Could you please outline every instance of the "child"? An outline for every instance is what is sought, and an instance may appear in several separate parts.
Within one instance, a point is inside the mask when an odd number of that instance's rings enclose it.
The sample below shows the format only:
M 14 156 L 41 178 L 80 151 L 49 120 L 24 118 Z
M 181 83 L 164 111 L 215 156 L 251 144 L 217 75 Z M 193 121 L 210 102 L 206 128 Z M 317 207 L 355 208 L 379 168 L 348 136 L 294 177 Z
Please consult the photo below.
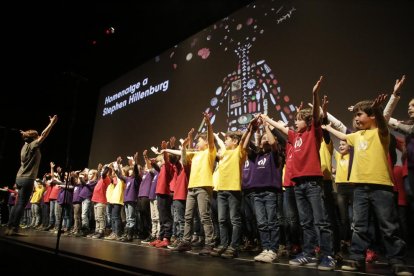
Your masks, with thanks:
M 353 208 L 354 212 L 354 230 L 351 243 L 349 259 L 344 261 L 342 269 L 354 272 L 364 266 L 365 252 L 369 245 L 369 241 L 375 238 L 369 236 L 368 228 L 370 210 L 375 214 L 379 222 L 379 228 L 383 237 L 386 255 L 390 262 L 396 275 L 412 275 L 404 265 L 405 261 L 406 245 L 404 241 L 397 236 L 399 229 L 396 210 L 394 202 L 393 187 L 387 159 L 389 140 L 389 133 L 385 119 L 380 109 L 380 104 L 384 102 L 386 95 L 381 93 L 374 101 L 362 101 L 353 106 L 354 118 L 358 131 L 347 135 L 333 129 L 329 124 L 326 129 L 342 140 L 346 140 L 349 145 L 354 147 L 354 157 L 349 182 L 355 183 Z
M 291 179 L 295 182 L 295 186 L 294 190 L 298 209 L 300 222 L 303 230 L 303 252 L 295 257 L 296 258 L 289 261 L 289 265 L 300 266 L 298 265 L 315 266 L 318 264 L 318 260 L 315 256 L 315 249 L 318 245 L 318 237 L 322 258 L 318 268 L 320 270 L 334 270 L 336 263 L 332 257 L 333 253 L 332 244 L 332 234 L 331 225 L 328 219 L 323 199 L 322 182 L 322 176 L 319 152 L 322 139 L 322 130 L 320 124 L 320 117 L 318 92 L 322 78 L 321 76 L 313 88 L 313 109 L 302 109 L 297 113 L 295 123 L 297 131 L 287 130 L 283 124 L 266 118 L 266 120 L 284 133 L 288 135 L 288 141 L 293 147 L 287 159 L 286 163 L 291 162 Z
M 213 238 L 213 227 L 210 212 L 211 197 L 213 189 L 213 182 L 212 177 L 213 167 L 216 156 L 216 149 L 214 143 L 214 136 L 208 113 L 203 113 L 205 122 L 207 126 L 207 133 L 203 133 L 199 135 L 197 143 L 198 152 L 187 152 L 187 157 L 191 163 L 191 171 L 186 202 L 184 235 L 183 239 L 173 251 L 182 252 L 191 250 L 191 239 L 193 220 L 193 214 L 196 210 L 194 208 L 198 208 L 202 225 L 205 233 L 205 243 L 204 247 L 199 253 L 199 255 L 210 255 L 212 250 Z

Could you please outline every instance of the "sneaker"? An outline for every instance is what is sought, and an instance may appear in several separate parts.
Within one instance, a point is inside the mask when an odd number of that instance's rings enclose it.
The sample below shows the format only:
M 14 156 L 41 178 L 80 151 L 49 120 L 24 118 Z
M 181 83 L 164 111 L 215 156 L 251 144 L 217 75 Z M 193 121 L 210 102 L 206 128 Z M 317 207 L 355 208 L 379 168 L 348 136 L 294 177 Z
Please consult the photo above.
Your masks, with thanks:
M 149 236 L 145 239 L 141 241 L 141 244 L 148 244 L 156 240 L 156 238 L 150 235 L 151 236 Z
M 180 241 L 180 243 L 173 249 L 170 251 L 176 252 L 180 252 L 191 251 L 191 246 L 190 242 L 184 241 Z
M 412 274 L 405 265 L 401 264 L 394 264 L 393 267 L 393 271 L 395 275 L 400 276 L 411 276 Z
M 288 257 L 289 255 L 288 251 L 285 245 L 280 244 L 277 251 L 277 255 L 280 257 Z
M 271 263 L 275 260 L 276 260 L 278 256 L 277 257 L 277 253 L 271 250 L 268 250 L 266 254 L 265 253 L 263 257 L 262 257 L 260 261 L 263 262 L 267 263 Z
M 223 246 L 222 247 L 221 245 L 217 247 L 212 249 L 211 253 L 209 254 L 214 257 L 219 257 L 226 251 L 227 247 Z
M 112 232 L 109 236 L 104 237 L 105 240 L 117 240 L 118 236 L 116 233 Z
M 368 249 L 367 249 L 366 253 L 365 262 L 370 263 L 372 263 L 378 260 L 378 256 L 376 252 L 374 250 Z
M 163 238 L 163 240 L 155 245 L 156 248 L 167 248 L 167 247 L 170 243 L 170 242 L 168 238 Z
M 303 265 L 308 266 L 317 266 L 318 262 L 318 260 L 317 258 L 306 254 L 307 253 L 302 252 L 293 259 L 292 258 L 289 262 L 290 265 L 299 266 Z
M 255 262 L 256 261 L 258 261 L 262 262 L 264 257 L 265 257 L 266 254 L 267 256 L 268 250 L 263 250 L 260 254 L 254 257 Z
M 232 259 L 238 257 L 238 252 L 235 248 L 231 247 L 228 247 L 221 255 L 222 258 L 228 259 Z
M 98 232 L 96 233 L 90 238 L 95 239 L 100 239 L 104 237 L 104 234 L 102 232 Z
M 157 239 L 153 241 L 148 244 L 150 246 L 154 246 L 155 247 L 159 242 L 160 244 L 161 240 L 157 238 Z
M 169 249 L 173 249 L 177 247 L 180 242 L 180 241 L 178 238 L 174 240 L 171 244 L 166 247 Z
M 336 263 L 335 259 L 330 256 L 323 256 L 321 262 L 318 266 L 318 270 L 328 271 L 333 270 L 334 270 L 336 266 Z
M 348 260 L 343 260 L 343 263 L 341 267 L 342 270 L 351 271 L 358 271 L 363 270 L 364 263 L 362 262 L 364 261 Z
M 198 253 L 201 256 L 209 256 L 211 254 L 212 250 L 212 246 L 208 245 L 205 245 L 202 250 Z

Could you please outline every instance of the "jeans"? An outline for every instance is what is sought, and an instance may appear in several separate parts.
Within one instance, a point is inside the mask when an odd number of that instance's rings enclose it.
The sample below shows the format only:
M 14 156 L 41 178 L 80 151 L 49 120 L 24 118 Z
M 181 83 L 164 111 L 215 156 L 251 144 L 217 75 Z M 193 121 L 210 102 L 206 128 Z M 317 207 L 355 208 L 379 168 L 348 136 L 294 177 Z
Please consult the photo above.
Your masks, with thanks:
M 229 234 L 230 230 L 228 226 L 229 226 L 229 222 L 228 218 L 230 218 L 231 226 L 232 230 L 230 246 L 234 249 L 238 249 L 240 245 L 241 235 L 241 212 L 240 208 L 241 204 L 241 191 L 218 191 L 217 199 L 218 207 L 218 216 L 220 232 L 220 243 L 223 247 L 227 247 L 229 243 Z
M 184 232 L 185 221 L 184 217 L 185 215 L 186 201 L 184 200 L 175 200 L 173 201 L 173 205 L 175 208 L 175 216 L 176 216 L 174 220 L 177 221 L 178 225 L 178 229 L 176 235 L 177 238 L 181 240 L 183 238 Z
M 19 190 L 18 191 L 18 196 L 17 201 L 14 207 L 11 212 L 10 219 L 8 224 L 9 228 L 13 228 L 17 230 L 18 228 L 26 206 L 29 201 L 31 195 L 33 190 L 34 184 L 34 179 L 29 179 L 20 178 L 16 179 L 16 184 Z
M 303 252 L 309 255 L 313 255 L 316 246 L 319 245 L 321 250 L 322 255 L 329 256 L 333 256 L 332 243 L 332 231 L 325 208 L 322 193 L 321 180 L 303 180 L 298 182 L 294 188 L 300 222 L 303 232 Z
M 185 219 L 184 236 L 184 240 L 190 242 L 192 233 L 193 220 L 193 216 L 196 209 L 194 208 L 198 208 L 200 216 L 201 223 L 203 227 L 205 235 L 205 244 L 213 246 L 213 227 L 210 213 L 211 209 L 210 203 L 212 192 L 212 187 L 200 187 L 198 188 L 189 188 L 186 201 Z
M 241 206 L 242 214 L 242 218 L 243 224 L 242 222 L 243 231 L 242 231 L 248 241 L 252 242 L 256 239 L 258 239 L 258 234 L 256 218 L 254 208 L 254 199 L 252 193 L 246 193 L 248 194 L 243 193 L 242 201 Z
M 81 214 L 82 220 L 82 228 L 86 229 L 90 229 L 91 227 L 91 223 L 90 223 L 92 216 L 91 214 L 92 208 L 91 209 L 92 204 L 91 200 L 87 198 L 84 198 L 82 202 L 82 216 Z
M 145 238 L 151 235 L 151 218 L 150 205 L 150 201 L 148 197 L 139 197 L 138 200 L 138 208 L 139 218 L 141 218 L 137 221 L 138 227 L 137 227 L 139 235 L 140 235 Z
M 352 233 L 351 232 L 351 220 L 353 216 L 352 208 L 353 204 L 354 185 L 350 184 L 338 184 L 337 193 L 337 202 L 339 211 L 340 221 L 340 226 L 339 231 L 340 235 L 340 239 L 346 241 L 350 241 Z
M 159 214 L 160 226 L 160 233 L 159 235 L 161 240 L 164 238 L 170 239 L 172 235 L 172 232 L 173 220 L 171 212 L 172 200 L 172 195 L 160 194 L 158 195 L 157 196 L 157 201 Z
M 385 256 L 389 259 L 391 264 L 399 264 L 404 262 L 406 251 L 406 244 L 398 235 L 399 228 L 398 219 L 394 202 L 392 187 L 380 187 L 383 185 L 363 184 L 359 184 L 355 186 L 353 207 L 354 213 L 353 224 L 354 222 L 354 231 L 352 237 L 352 241 L 350 249 L 350 259 L 363 261 L 365 257 L 365 252 L 371 242 L 375 237 L 369 236 L 369 225 L 370 211 L 374 212 L 375 217 L 378 221 L 379 229 L 381 233 L 385 249 Z
M 283 206 L 286 229 L 285 233 L 286 235 L 286 241 L 287 245 L 301 245 L 301 231 L 299 221 L 299 216 L 295 197 L 294 186 L 291 187 L 285 187 L 285 191 L 283 193 Z
M 280 237 L 280 228 L 281 224 L 277 217 L 277 193 L 272 191 L 262 191 L 258 192 L 253 192 L 254 203 L 258 229 L 261 242 L 263 250 L 271 250 L 276 253 L 279 245 Z
M 124 227 L 132 229 L 135 227 L 136 221 L 136 211 L 135 213 L 136 206 L 136 202 L 126 202 L 124 204 L 126 219 L 126 226 Z
M 112 232 L 119 236 L 121 235 L 121 213 L 122 205 L 120 204 L 110 204 L 112 205 L 111 223 Z

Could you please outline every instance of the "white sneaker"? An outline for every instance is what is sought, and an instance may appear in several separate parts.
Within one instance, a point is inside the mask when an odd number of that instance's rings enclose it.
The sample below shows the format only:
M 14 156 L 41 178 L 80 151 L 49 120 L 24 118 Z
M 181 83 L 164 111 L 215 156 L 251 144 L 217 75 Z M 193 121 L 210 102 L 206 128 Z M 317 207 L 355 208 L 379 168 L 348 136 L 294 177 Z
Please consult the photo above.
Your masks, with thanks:
M 268 251 L 269 250 L 263 250 L 260 254 L 254 257 L 255 262 L 256 261 L 260 261 L 262 262 L 264 257 L 267 255 Z
M 262 257 L 260 261 L 268 263 L 272 263 L 277 257 L 277 255 L 274 251 L 270 250 L 269 251 L 268 249 L 267 254 L 266 254 Z

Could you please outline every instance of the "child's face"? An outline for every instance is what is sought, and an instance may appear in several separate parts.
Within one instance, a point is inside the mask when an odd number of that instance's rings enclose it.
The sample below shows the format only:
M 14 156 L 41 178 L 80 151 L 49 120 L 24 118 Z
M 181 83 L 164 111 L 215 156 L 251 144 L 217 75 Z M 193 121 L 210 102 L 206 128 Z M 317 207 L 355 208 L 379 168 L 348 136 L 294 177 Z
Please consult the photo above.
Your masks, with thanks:
M 408 114 L 410 118 L 414 118 L 414 99 L 412 99 L 409 103 L 408 110 Z
M 227 136 L 224 142 L 226 147 L 226 149 L 233 149 L 237 147 L 237 141 L 228 136 Z
M 339 146 L 339 153 L 342 154 L 342 155 L 350 153 L 349 152 L 349 145 L 344 141 L 340 141 Z
M 208 146 L 208 145 L 207 141 L 200 137 L 199 136 L 197 143 L 197 149 L 200 150 L 205 150 Z
M 363 130 L 366 129 L 370 129 L 373 127 L 375 127 L 375 116 L 368 116 L 364 111 L 360 110 L 359 110 L 355 113 L 354 118 L 354 119 L 357 129 Z
M 302 131 L 306 130 L 307 126 L 306 121 L 297 117 L 296 116 L 295 124 L 297 133 L 298 132 L 304 132 Z

